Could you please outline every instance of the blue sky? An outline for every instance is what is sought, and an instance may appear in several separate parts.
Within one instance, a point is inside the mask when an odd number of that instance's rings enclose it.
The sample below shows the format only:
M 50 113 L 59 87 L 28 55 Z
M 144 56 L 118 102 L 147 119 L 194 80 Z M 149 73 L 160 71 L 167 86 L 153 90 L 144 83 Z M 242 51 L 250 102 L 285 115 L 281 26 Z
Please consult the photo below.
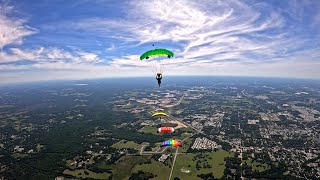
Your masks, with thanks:
M 175 54 L 175 58 L 167 62 L 165 75 L 200 75 L 255 76 L 286 77 L 320 79 L 320 0 L 314 0 L 273 0 L 263 1 L 245 0 L 241 1 L 233 0 L 205 0 L 201 1 L 181 0 L 174 1 L 164 0 L 132 0 L 128 1 L 108 0 L 69 0 L 15 1 L 0 1 L 0 84 L 45 80 L 68 79 L 84 79 L 110 77 L 143 76 L 153 76 L 152 72 L 139 60 L 139 56 L 145 51 L 153 48 L 152 44 L 172 50 Z

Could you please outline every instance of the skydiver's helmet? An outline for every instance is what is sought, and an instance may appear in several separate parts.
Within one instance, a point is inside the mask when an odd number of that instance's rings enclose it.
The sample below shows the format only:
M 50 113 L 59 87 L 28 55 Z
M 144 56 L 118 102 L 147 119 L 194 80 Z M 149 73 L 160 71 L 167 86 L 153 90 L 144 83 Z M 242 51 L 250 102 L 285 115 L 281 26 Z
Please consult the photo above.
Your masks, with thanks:
M 161 73 L 157 73 L 157 77 L 160 78 L 162 77 L 162 74 Z

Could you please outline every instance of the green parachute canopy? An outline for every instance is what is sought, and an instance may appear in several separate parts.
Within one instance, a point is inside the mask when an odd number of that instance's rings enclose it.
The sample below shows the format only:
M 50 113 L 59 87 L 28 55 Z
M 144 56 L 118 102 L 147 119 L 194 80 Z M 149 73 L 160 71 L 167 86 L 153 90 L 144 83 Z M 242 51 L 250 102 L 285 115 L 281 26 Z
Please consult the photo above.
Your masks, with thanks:
M 164 48 L 160 49 L 156 49 L 150 50 L 146 52 L 140 56 L 140 60 L 149 59 L 149 57 L 158 56 L 167 56 L 169 58 L 173 57 L 174 55 L 172 52 L 166 49 L 162 49 Z

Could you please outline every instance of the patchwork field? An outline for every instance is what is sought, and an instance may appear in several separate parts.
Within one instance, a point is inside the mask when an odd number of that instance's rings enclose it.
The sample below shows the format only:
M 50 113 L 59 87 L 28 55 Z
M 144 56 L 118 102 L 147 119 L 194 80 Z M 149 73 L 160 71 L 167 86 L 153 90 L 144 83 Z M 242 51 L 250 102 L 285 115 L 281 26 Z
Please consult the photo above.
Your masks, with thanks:
M 126 149 L 130 148 L 134 149 L 138 149 L 142 146 L 141 145 L 136 143 L 133 141 L 120 140 L 120 141 L 112 145 L 113 148 L 120 149 L 126 148 Z
M 177 157 L 176 163 L 174 169 L 172 177 L 178 177 L 181 179 L 188 180 L 188 179 L 192 180 L 201 179 L 196 175 L 203 174 L 207 174 L 212 172 L 215 178 L 222 178 L 224 171 L 225 167 L 225 163 L 224 158 L 227 157 L 231 157 L 235 155 L 233 153 L 222 150 L 218 150 L 217 152 L 200 153 L 180 154 Z
M 164 163 L 157 161 L 153 160 L 152 159 L 151 164 L 147 164 L 137 165 L 133 170 L 133 172 L 138 172 L 139 170 L 141 171 L 153 173 L 156 177 L 151 180 L 159 180 L 168 179 L 171 169 L 169 166 L 169 165 L 166 166 Z M 170 162 L 167 164 L 171 164 Z
M 62 173 L 68 175 L 71 175 L 78 178 L 84 178 L 101 179 L 106 179 L 112 174 L 104 173 L 95 173 L 91 171 L 87 170 L 86 170 L 80 169 L 82 170 L 73 170 L 75 171 L 66 170 Z

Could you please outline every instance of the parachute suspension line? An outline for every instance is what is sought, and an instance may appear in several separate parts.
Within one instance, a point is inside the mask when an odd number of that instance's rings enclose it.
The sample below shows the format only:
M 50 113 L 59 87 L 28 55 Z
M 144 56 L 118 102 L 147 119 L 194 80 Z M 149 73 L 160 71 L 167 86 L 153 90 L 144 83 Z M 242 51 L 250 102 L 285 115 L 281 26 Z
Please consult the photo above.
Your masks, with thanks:
M 167 59 L 163 59 L 160 63 L 160 66 L 161 70 L 160 70 L 162 74 L 166 68 L 166 63 Z
M 148 65 L 150 64 L 146 62 L 142 62 L 144 66 L 148 68 L 149 70 L 153 71 L 150 65 Z
M 159 69 L 158 64 L 156 60 L 153 61 L 153 65 L 155 73 L 156 74 L 160 73 L 159 72 Z
M 168 63 L 170 62 L 170 58 L 164 58 L 166 59 L 162 59 L 159 64 L 160 64 L 160 70 L 162 74 L 167 68 Z
M 155 48 L 157 49 L 150 50 L 146 52 L 140 56 L 140 60 L 144 61 L 149 68 L 150 69 L 157 75 L 159 73 L 163 74 L 164 70 L 167 68 L 166 63 L 170 58 L 174 56 L 174 54 L 170 51 L 166 49 L 160 48 Z
M 162 73 L 161 66 L 160 61 L 161 63 L 161 57 L 155 57 L 149 62 L 151 62 L 154 69 L 155 76 L 156 75 L 159 73 Z
M 154 74 L 156 75 L 158 72 L 157 62 L 154 60 L 151 61 L 152 65 Z
M 161 65 L 161 61 L 162 59 L 160 56 L 156 58 L 156 62 L 157 68 L 158 73 L 162 73 L 161 74 L 163 73 Z
M 146 64 L 152 72 L 156 75 L 157 73 L 157 69 L 155 65 L 156 65 L 154 61 L 150 61 L 146 62 Z
M 167 58 L 164 58 L 159 61 L 160 72 L 163 73 L 164 72 L 166 68 L 166 64 Z
M 147 62 L 146 65 L 152 73 L 153 72 L 155 71 L 151 63 L 149 62 Z
M 146 63 L 144 63 L 144 67 L 145 66 L 147 67 L 151 70 L 150 66 Z

